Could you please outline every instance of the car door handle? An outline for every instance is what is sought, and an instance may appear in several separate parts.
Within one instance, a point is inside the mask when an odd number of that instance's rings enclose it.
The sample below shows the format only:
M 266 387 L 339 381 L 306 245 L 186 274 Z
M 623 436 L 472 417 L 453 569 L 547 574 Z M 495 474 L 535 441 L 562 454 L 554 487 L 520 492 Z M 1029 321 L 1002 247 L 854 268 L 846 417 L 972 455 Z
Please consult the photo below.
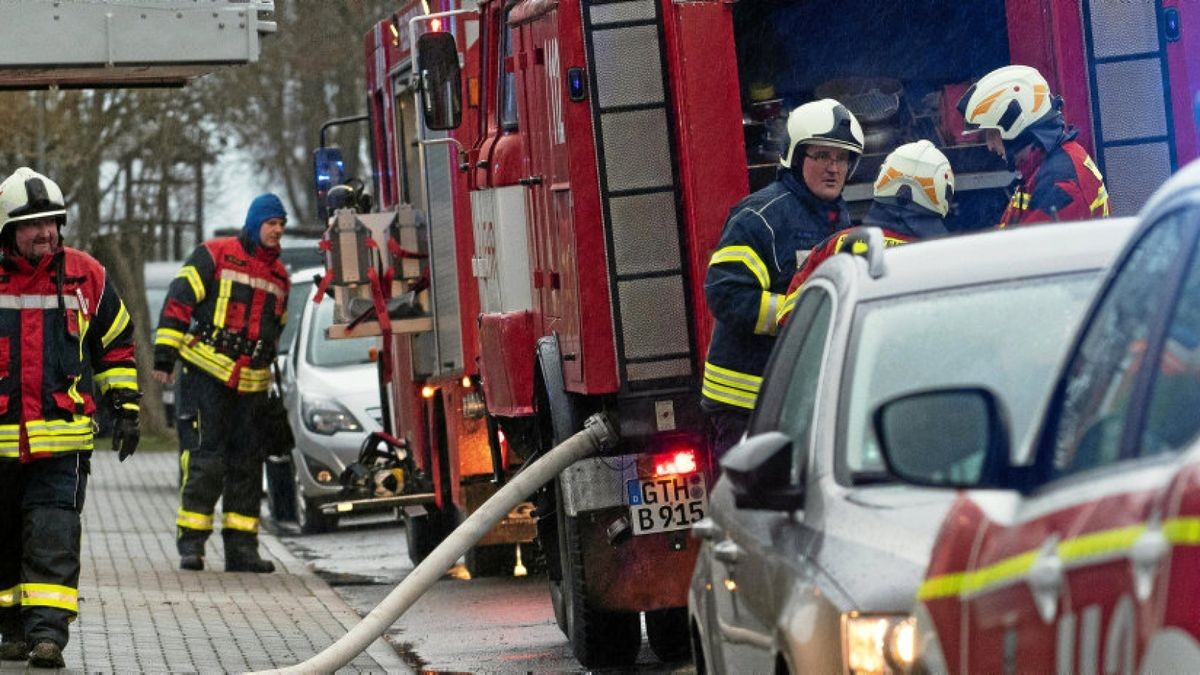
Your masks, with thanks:
M 728 565 L 735 565 L 738 561 L 742 554 L 742 550 L 736 543 L 731 540 L 725 540 L 718 543 L 713 546 L 713 556 L 719 561 Z
M 1057 612 L 1058 603 L 1064 580 L 1063 564 L 1057 553 L 1056 542 L 1049 542 L 1031 565 L 1027 577 L 1034 601 L 1040 616 L 1047 624 L 1052 621 Z
M 692 525 L 692 536 L 698 539 L 713 540 L 718 538 L 723 535 L 722 529 L 709 517 L 706 517 Z
M 1161 523 L 1151 522 L 1147 528 L 1135 541 L 1130 550 L 1130 558 L 1133 575 L 1135 594 L 1139 602 L 1143 602 L 1149 598 L 1159 566 L 1169 547 L 1166 538 L 1161 529 Z

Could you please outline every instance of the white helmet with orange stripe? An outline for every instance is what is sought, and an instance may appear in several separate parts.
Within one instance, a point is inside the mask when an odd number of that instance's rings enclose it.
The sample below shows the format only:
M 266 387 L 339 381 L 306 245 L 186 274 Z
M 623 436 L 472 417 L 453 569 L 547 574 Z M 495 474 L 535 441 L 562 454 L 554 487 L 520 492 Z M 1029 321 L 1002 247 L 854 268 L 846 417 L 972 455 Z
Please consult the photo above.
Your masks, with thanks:
M 1003 140 L 1013 140 L 1029 127 L 1055 110 L 1047 81 L 1035 68 L 1022 65 L 1012 65 L 999 68 L 985 75 L 962 96 L 958 103 L 957 108 L 964 118 L 964 132 L 990 128 L 998 130 Z
M 954 176 L 949 162 L 943 153 L 928 140 L 921 140 L 899 146 L 886 157 L 874 185 L 874 197 L 904 199 L 908 200 L 944 218 L 948 213 L 954 190 Z

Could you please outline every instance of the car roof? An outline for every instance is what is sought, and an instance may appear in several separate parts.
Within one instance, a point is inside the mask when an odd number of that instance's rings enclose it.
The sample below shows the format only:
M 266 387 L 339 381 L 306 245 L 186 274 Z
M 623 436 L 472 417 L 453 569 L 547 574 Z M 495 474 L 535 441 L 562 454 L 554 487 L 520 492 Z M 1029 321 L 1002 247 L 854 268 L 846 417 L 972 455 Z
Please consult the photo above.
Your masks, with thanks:
M 875 279 L 869 272 L 867 260 L 860 256 L 836 255 L 820 266 L 812 279 L 855 275 L 860 302 L 940 288 L 950 288 L 1012 278 L 1021 278 L 1052 273 L 1100 269 L 1112 262 L 1137 226 L 1137 218 L 1125 217 L 1090 221 L 1045 224 L 945 237 L 886 249 L 883 255 L 883 273 Z

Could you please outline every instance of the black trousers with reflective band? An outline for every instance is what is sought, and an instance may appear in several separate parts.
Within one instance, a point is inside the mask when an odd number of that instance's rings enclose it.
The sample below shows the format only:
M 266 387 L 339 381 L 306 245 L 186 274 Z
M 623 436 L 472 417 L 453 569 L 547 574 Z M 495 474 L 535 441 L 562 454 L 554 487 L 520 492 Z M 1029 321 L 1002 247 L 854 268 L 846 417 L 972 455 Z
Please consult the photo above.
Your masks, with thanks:
M 5 640 L 25 640 L 30 643 L 48 639 L 64 647 L 68 640 L 68 623 L 77 613 L 77 592 L 80 573 L 81 519 L 90 467 L 90 453 L 72 453 L 22 464 L 16 459 L 0 461 L 0 567 L 0 630 Z
M 228 556 L 230 546 L 257 549 L 257 527 L 261 500 L 263 456 L 257 440 L 255 412 L 260 409 L 265 393 L 240 394 L 216 379 L 190 366 L 184 366 L 178 390 L 177 427 L 180 443 L 181 508 L 177 521 L 177 545 L 180 555 L 203 554 L 205 543 L 215 524 L 211 520 L 217 501 L 221 498 L 226 521 L 223 532 Z M 196 515 L 209 517 L 208 527 L 199 525 Z
M 705 411 L 708 424 L 708 433 L 710 446 L 713 452 L 714 460 L 719 460 L 726 452 L 740 441 L 747 428 L 751 411 L 726 407 L 716 407 Z

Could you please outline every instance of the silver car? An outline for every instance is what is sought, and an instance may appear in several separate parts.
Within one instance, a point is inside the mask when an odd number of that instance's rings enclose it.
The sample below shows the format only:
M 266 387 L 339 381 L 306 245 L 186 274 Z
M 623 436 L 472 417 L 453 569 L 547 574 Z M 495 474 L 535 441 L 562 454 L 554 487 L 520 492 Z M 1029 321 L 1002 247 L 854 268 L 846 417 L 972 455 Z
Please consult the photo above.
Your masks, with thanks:
M 938 529 L 954 493 L 892 483 L 871 432 L 870 415 L 880 402 L 916 390 L 970 384 L 1003 392 L 1015 434 L 1027 433 L 1075 325 L 1106 266 L 1132 231 L 1131 218 L 1047 226 L 948 238 L 882 251 L 877 230 L 868 256 L 836 255 L 822 265 L 806 285 L 772 355 L 746 439 L 722 457 L 722 474 L 711 496 L 709 517 L 694 525 L 694 534 L 703 541 L 688 594 L 693 646 L 698 672 L 738 673 L 797 672 L 842 673 L 905 671 L 913 657 L 911 609 Z
M 318 304 L 312 303 L 313 275 L 321 270 L 306 269 L 293 274 L 293 285 L 289 299 L 289 326 L 295 326 L 295 333 L 284 333 L 288 346 L 280 360 L 284 398 L 296 443 L 290 457 L 269 460 L 267 468 L 267 491 L 270 510 L 277 520 L 295 519 L 303 533 L 323 532 L 337 525 L 337 517 L 320 513 L 320 504 L 337 499 L 342 489 L 341 476 L 346 467 L 357 459 L 368 433 L 380 428 L 381 413 L 378 368 L 373 356 L 379 345 L 379 337 L 365 337 L 333 340 L 326 337 L 326 330 L 332 323 L 334 302 L 330 297 Z

